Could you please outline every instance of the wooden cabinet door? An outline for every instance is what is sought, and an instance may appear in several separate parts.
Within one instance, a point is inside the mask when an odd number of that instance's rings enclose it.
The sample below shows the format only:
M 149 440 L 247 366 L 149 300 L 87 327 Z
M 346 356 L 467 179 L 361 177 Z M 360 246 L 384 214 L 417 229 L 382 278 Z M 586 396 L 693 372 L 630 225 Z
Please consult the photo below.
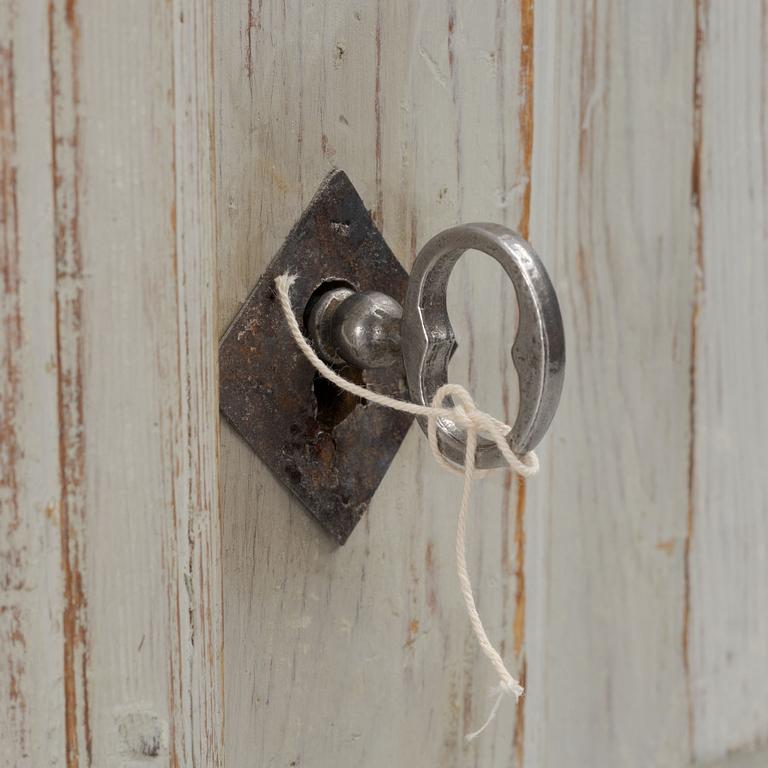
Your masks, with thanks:
M 110 3 L 97 0 L 0 0 L 0 763 L 12 766 L 458 766 L 617 767 L 764 764 L 768 733 L 768 474 L 764 471 L 766 302 L 768 27 L 764 2 L 712 0 L 450 0 L 422 3 L 180 0 Z M 505 701 L 489 731 L 470 745 L 463 738 L 488 715 L 494 677 L 469 628 L 455 576 L 454 538 L 460 480 L 436 467 L 422 433 L 413 427 L 363 520 L 343 547 L 337 547 L 217 413 L 217 340 L 329 169 L 348 172 L 393 251 L 407 269 L 426 240 L 447 225 L 480 220 L 504 223 L 531 239 L 554 279 L 567 331 L 568 364 L 561 408 L 540 450 L 542 472 L 526 483 L 501 470 L 478 484 L 473 503 L 469 557 L 480 610 L 492 640 L 527 691 L 517 706 Z M 491 261 L 471 253 L 458 265 L 448 301 L 461 344 L 450 373 L 498 417 L 513 419 L 518 391 L 508 351 L 514 337 L 514 296 Z

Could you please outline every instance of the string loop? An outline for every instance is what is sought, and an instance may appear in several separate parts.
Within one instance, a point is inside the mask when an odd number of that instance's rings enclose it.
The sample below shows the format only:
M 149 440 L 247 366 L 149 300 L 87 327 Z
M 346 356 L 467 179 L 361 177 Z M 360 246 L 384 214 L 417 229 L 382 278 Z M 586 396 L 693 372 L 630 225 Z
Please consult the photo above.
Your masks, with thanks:
M 456 554 L 458 580 L 470 623 L 481 649 L 494 668 L 499 678 L 499 683 L 495 690 L 497 698 L 485 723 L 476 731 L 467 735 L 466 740 L 471 741 L 481 734 L 494 719 L 504 696 L 513 695 L 517 701 L 523 693 L 523 688 L 507 669 L 500 655 L 489 640 L 476 606 L 466 560 L 466 520 L 474 479 L 485 475 L 490 470 L 478 470 L 476 466 L 476 452 L 479 435 L 485 435 L 496 444 L 511 469 L 523 477 L 530 477 L 539 471 L 539 461 L 533 450 L 522 456 L 517 456 L 510 447 L 506 439 L 511 427 L 479 409 L 468 391 L 462 385 L 447 383 L 439 388 L 429 406 L 401 400 L 377 393 L 343 378 L 321 360 L 301 331 L 290 302 L 290 290 L 296 276 L 285 274 L 276 278 L 275 283 L 280 305 L 292 337 L 303 354 L 319 373 L 342 389 L 376 404 L 414 415 L 426 417 L 428 441 L 436 462 L 442 467 L 455 474 L 463 476 L 463 489 L 457 523 Z M 466 431 L 466 446 L 463 469 L 458 467 L 445 458 L 439 447 L 437 425 L 441 418 L 449 419 Z M 454 401 L 451 406 L 444 405 L 449 397 Z

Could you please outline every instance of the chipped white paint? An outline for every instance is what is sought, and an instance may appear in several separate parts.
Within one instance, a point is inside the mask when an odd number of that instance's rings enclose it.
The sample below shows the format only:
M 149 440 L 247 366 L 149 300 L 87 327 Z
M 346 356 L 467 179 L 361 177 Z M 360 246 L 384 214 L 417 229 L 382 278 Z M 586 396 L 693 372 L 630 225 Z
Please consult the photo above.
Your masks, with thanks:
M 695 449 L 692 480 L 692 529 L 690 567 L 691 607 L 689 641 L 694 756 L 702 760 L 768 745 L 768 477 L 765 460 L 768 443 L 768 402 L 765 391 L 768 380 L 768 305 L 766 301 L 768 275 L 768 3 L 702 2 L 700 10 L 702 37 L 699 68 L 700 120 L 699 278 L 695 386 Z
M 164 765 L 215 765 L 221 763 L 221 595 L 218 506 L 213 231 L 210 8 L 201 2 L 108 5 L 95 1 L 34 3 L 0 2 L 0 147 L 2 167 L 3 289 L 3 472 L 0 616 L 2 639 L 0 754 L 17 766 L 131 765 L 156 758 Z
M 0 755 L 19 766 L 92 765 L 500 766 L 684 766 L 757 749 L 768 740 L 765 488 L 762 445 L 766 427 L 764 337 L 766 14 L 765 3 L 512 0 L 425 3 L 173 0 L 165 4 L 0 0 L 0 431 Z M 469 747 L 461 739 L 487 710 L 493 673 L 476 649 L 456 588 L 452 554 L 458 481 L 435 468 L 421 432 L 411 431 L 365 518 L 345 547 L 337 549 L 226 425 L 217 458 L 215 341 L 331 165 L 347 170 L 406 267 L 430 234 L 459 221 L 491 219 L 527 231 L 554 276 L 568 330 L 569 364 L 562 408 L 541 451 L 542 474 L 524 486 L 501 474 L 478 485 L 470 563 L 487 632 L 528 689 L 519 709 L 503 704 L 493 728 Z M 468 256 L 451 286 L 450 307 L 462 343 L 451 370 L 483 407 L 508 419 L 515 407 L 515 377 L 508 358 L 515 316 L 510 288 L 491 261 Z
M 574 0 L 565 14 L 558 3 L 537 3 L 537 51 L 547 49 L 552 56 L 537 57 L 535 159 L 534 169 L 533 234 L 541 252 L 557 256 L 555 284 L 561 295 L 569 346 L 566 397 L 549 442 L 551 461 L 541 464 L 550 474 L 547 493 L 538 498 L 537 515 L 547 521 L 541 551 L 539 604 L 543 617 L 537 644 L 529 644 L 529 654 L 538 660 L 528 686 L 539 695 L 541 718 L 532 722 L 538 732 L 535 765 L 680 766 L 688 763 L 686 683 L 682 644 L 684 616 L 683 543 L 686 532 L 689 376 L 689 334 L 693 272 L 690 174 L 693 128 L 692 81 L 695 40 L 693 7 L 680 3 L 595 3 Z
M 456 487 L 430 463 L 421 434 L 411 433 L 361 526 L 342 550 L 335 550 L 229 429 L 223 430 L 222 467 L 225 526 L 227 754 L 231 762 L 282 760 L 311 765 L 687 765 L 696 739 L 701 670 L 690 654 L 698 600 L 708 600 L 688 536 L 692 323 L 696 267 L 694 190 L 696 10 L 693 4 L 537 0 L 534 7 L 533 160 L 527 168 L 524 133 L 530 92 L 522 81 L 521 3 L 488 4 L 286 4 L 242 0 L 217 12 L 217 94 L 221 235 L 220 322 L 223 329 L 329 166 L 343 166 L 380 219 L 386 237 L 404 264 L 435 230 L 458 221 L 491 218 L 519 226 L 532 193 L 530 237 L 553 271 L 569 330 L 569 368 L 562 410 L 544 447 L 544 473 L 526 487 L 525 536 L 515 540 L 516 485 L 491 479 L 478 497 L 474 561 L 483 613 L 509 659 L 528 674 L 522 719 L 502 707 L 494 733 L 467 750 L 460 735 L 487 703 L 488 670 L 473 651 L 449 566 Z M 511 338 L 500 276 L 478 258 L 460 274 L 470 287 L 451 301 L 463 345 L 454 362 L 454 376 L 477 394 L 479 404 L 502 413 L 515 379 L 505 359 Z M 723 754 L 739 732 L 713 698 L 711 714 L 728 722 L 707 754 Z M 768 634 L 758 621 L 747 666 L 760 681 L 760 650 L 768 646 Z M 766 595 L 756 558 L 740 567 L 755 600 Z M 741 729 L 756 736 L 768 717 L 755 696 L 742 704 L 758 707 Z M 741 626 L 702 638 L 722 654 Z M 742 379 L 742 401 L 760 408 L 758 392 Z M 749 39 L 751 71 L 759 70 L 760 45 Z M 710 566 L 710 576 L 727 588 L 729 574 Z M 743 268 L 759 257 L 751 244 Z M 515 626 L 524 641 L 515 654 Z M 761 230 L 749 221 L 749 238 Z
M 0 258 L 2 266 L 0 289 L 0 556 L 0 755 L 19 766 L 46 766 L 64 753 L 63 581 L 60 541 L 61 498 L 59 444 L 56 426 L 58 419 L 55 323 L 55 276 L 48 82 L 39 75 L 47 65 L 48 35 L 47 15 L 42 5 L 18 16 L 7 3 L 0 3 Z
M 230 429 L 223 425 L 221 462 L 225 552 L 225 625 L 226 755 L 230 765 L 281 763 L 314 766 L 460 765 L 477 754 L 484 763 L 514 761 L 515 706 L 502 706 L 495 731 L 466 748 L 462 737 L 489 712 L 494 673 L 477 649 L 455 581 L 455 505 L 461 482 L 436 468 L 421 432 L 412 429 L 366 516 L 342 549 L 333 544 Z M 450 5 L 257 3 L 219 5 L 215 26 L 221 61 L 216 64 L 220 214 L 220 322 L 222 331 L 332 164 L 344 168 L 374 212 L 392 249 L 407 266 L 428 236 L 460 219 L 495 219 L 519 226 L 523 193 L 505 194 L 525 174 L 520 137 L 520 10 L 511 3 L 503 27 L 496 28 L 494 13 L 465 4 Z M 516 485 L 505 488 L 503 475 L 479 484 L 475 502 L 486 511 L 473 521 L 471 565 L 478 587 L 479 607 L 493 641 L 501 644 L 513 675 L 522 669 L 509 628 L 516 612 L 514 519 L 501 510 L 515 505 Z M 468 382 L 482 405 L 510 379 L 506 355 L 482 326 L 485 317 L 502 317 L 502 287 L 473 279 L 471 291 L 460 298 L 464 349 L 481 349 L 499 374 L 483 376 L 487 389 Z M 469 308 L 481 298 L 489 314 L 474 317 Z

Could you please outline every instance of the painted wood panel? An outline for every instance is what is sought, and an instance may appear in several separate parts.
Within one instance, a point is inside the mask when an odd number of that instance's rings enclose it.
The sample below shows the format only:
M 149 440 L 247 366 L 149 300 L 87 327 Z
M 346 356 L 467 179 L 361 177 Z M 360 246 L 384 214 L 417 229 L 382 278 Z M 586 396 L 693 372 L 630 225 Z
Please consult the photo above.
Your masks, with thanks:
M 3 651 L 1 753 L 15 765 L 133 765 L 155 759 L 166 765 L 219 764 L 221 751 L 221 603 L 214 309 L 215 238 L 212 182 L 210 18 L 203 3 L 113 4 L 68 1 L 47 4 L 3 2 L 0 34 L 3 262 L 3 525 L 1 599 Z
M 53 184 L 51 173 L 50 109 L 47 79 L 40 72 L 47 71 L 48 21 L 43 7 L 19 16 L 8 3 L 0 4 L 0 256 L 2 260 L 0 358 L 0 614 L 0 753 L 23 766 L 52 764 L 52 757 L 62 758 L 65 750 L 65 637 L 63 624 L 65 575 L 61 554 L 61 515 L 60 446 L 56 427 L 59 409 L 56 366 L 56 267 L 54 255 Z
M 233 589 L 226 637 L 240 647 L 229 617 L 266 652 L 247 678 L 235 667 L 240 692 L 228 688 L 232 746 L 244 738 L 265 757 L 292 753 L 301 760 L 384 761 L 441 757 L 456 762 L 522 760 L 527 750 L 556 765 L 574 754 L 583 762 L 653 756 L 673 764 L 687 756 L 687 705 L 682 646 L 683 558 L 687 505 L 689 308 L 692 293 L 690 180 L 694 23 L 691 8 L 574 5 L 567 10 L 575 25 L 539 3 L 536 51 L 549 51 L 531 81 L 534 15 L 530 7 L 513 4 L 492 9 L 410 9 L 381 20 L 381 9 L 351 11 L 340 6 L 310 19 L 311 34 L 305 38 L 306 13 L 261 6 L 260 15 L 240 13 L 218 29 L 249 30 L 243 56 L 263 56 L 256 85 L 237 61 L 231 79 L 247 85 L 258 105 L 247 133 L 256 134 L 253 167 L 265 152 L 281 184 L 243 179 L 241 190 L 259 197 L 233 228 L 248 236 L 247 264 L 255 266 L 238 290 L 241 299 L 330 162 L 346 168 L 369 199 L 397 253 L 412 253 L 428 216 L 429 230 L 469 218 L 499 218 L 526 228 L 534 151 L 533 195 L 541 201 L 541 253 L 552 253 L 574 338 L 576 367 L 558 423 L 561 447 L 547 463 L 549 493 L 529 490 L 536 515 L 527 526 L 536 542 L 535 578 L 525 578 L 524 506 L 510 482 L 485 487 L 477 505 L 504 513 L 480 518 L 474 563 L 485 589 L 481 599 L 503 644 L 537 671 L 517 720 L 471 751 L 461 746 L 461 732 L 477 715 L 478 671 L 463 675 L 444 692 L 453 653 L 476 659 L 452 585 L 448 486 L 412 439 L 401 453 L 418 452 L 387 479 L 366 522 L 366 547 L 351 540 L 345 551 L 318 553 L 314 529 L 303 516 L 275 520 L 274 508 L 292 504 L 236 440 L 224 440 L 224 508 L 240 507 L 251 493 L 249 527 L 233 518 L 225 536 L 242 550 L 225 568 L 261 599 L 250 621 Z M 455 303 L 469 338 L 455 374 L 488 400 L 510 375 L 486 329 L 498 326 L 502 303 L 489 296 L 480 266 L 461 272 L 466 287 Z M 381 612 L 360 616 L 358 581 L 395 605 L 406 671 L 413 646 L 424 648 L 418 688 L 380 671 L 367 672 L 361 646 L 375 659 L 392 658 L 397 626 L 381 627 Z M 414 584 L 427 574 L 417 554 L 422 536 L 437 570 L 435 603 L 445 637 L 436 649 L 432 621 L 417 643 L 410 629 L 425 624 L 420 602 L 403 620 L 403 574 L 412 569 Z M 374 715 L 337 668 L 341 663 L 351 678 L 368 673 L 390 693 L 380 706 L 390 729 L 413 707 L 416 732 L 357 726 Z M 642 467 L 640 449 L 659 424 L 673 458 Z M 422 513 L 406 519 L 407 538 L 389 522 L 377 531 L 377 509 L 400 510 L 404 498 Z M 594 455 L 603 441 L 610 446 L 605 476 L 574 458 Z M 338 642 L 332 617 L 355 628 L 340 661 L 330 651 Z M 316 586 L 285 565 L 303 558 L 320 563 Z M 276 76 L 290 83 L 286 117 L 280 116 L 273 102 Z M 266 537 L 270 556 L 261 564 L 243 568 L 255 541 Z M 274 232 L 274 199 L 291 195 L 294 209 Z M 525 623 L 526 582 L 540 582 L 530 630 Z M 333 726 L 325 712 L 299 703 L 307 695 L 322 697 L 334 711 Z M 637 431 L 615 432 L 628 410 L 639 413 Z M 272 704 L 266 690 L 290 690 L 297 703 Z M 371 551 L 387 551 L 388 566 L 371 575 Z M 279 46 L 294 38 L 303 41 L 301 63 Z M 520 714 L 530 707 L 535 727 L 526 735 Z M 351 733 L 370 734 L 338 741 L 336 719 Z M 669 115 L 658 121 L 658 80 Z M 295 526 L 299 526 L 309 548 L 300 558 Z M 295 656 L 298 642 L 313 659 L 303 665 Z M 355 92 L 354 104 L 334 110 L 325 100 L 345 102 Z M 422 186 L 438 187 L 437 199 L 418 193 Z M 455 723 L 439 716 L 446 709 L 460 711 Z M 386 186 L 389 168 L 398 169 L 397 184 Z M 333 79 L 352 65 L 356 78 Z M 300 148 L 300 170 L 287 159 Z M 305 608 L 308 589 L 320 604 Z M 535 99 L 543 126 L 531 119 Z M 389 59 L 392 40 L 399 42 L 395 61 Z M 465 638 L 461 651 L 450 645 L 456 636 Z M 418 730 L 427 716 L 435 731 Z M 222 324 L 233 314 L 224 300 Z M 616 180 L 613 192 L 606 194 L 605 179 Z M 525 634 L 540 643 L 530 652 Z M 399 495 L 413 481 L 418 492 Z M 430 658 L 443 662 L 430 675 Z M 628 325 L 631 343 L 618 335 Z M 345 560 L 339 577 L 333 561 Z M 658 176 L 668 181 L 659 195 Z
M 734 753 L 723 759 L 716 762 L 696 763 L 703 768 L 763 768 L 768 762 L 768 754 L 764 751 L 757 751 L 759 752 Z
M 492 219 L 527 228 L 531 153 L 532 20 L 530 3 L 479 7 L 466 3 L 382 4 L 242 2 L 220 7 L 216 17 L 217 50 L 228 52 L 217 65 L 217 87 L 220 241 L 220 329 L 224 329 L 329 167 L 345 168 L 376 217 L 391 247 L 407 267 L 427 237 L 460 220 Z M 499 728 L 476 746 L 465 746 L 462 737 L 488 713 L 493 674 L 477 653 L 457 589 L 453 551 L 459 482 L 434 466 L 422 434 L 414 429 L 402 447 L 368 514 L 343 548 L 336 548 L 230 429 L 222 427 L 222 493 L 224 509 L 226 752 L 229 764 L 344 766 L 510 764 L 524 749 L 523 725 L 511 704 L 502 709 Z M 521 560 L 524 500 L 511 478 L 500 475 L 478 488 L 471 557 L 489 630 L 515 671 L 524 671 L 525 604 Z M 500 412 L 514 385 L 507 354 L 514 328 L 494 339 L 498 326 L 514 322 L 514 307 L 501 311 L 511 292 L 503 290 L 492 267 L 480 265 L 480 271 L 462 269 L 455 280 L 470 279 L 465 289 L 452 292 L 463 356 L 453 365 L 458 377 L 470 381 L 480 401 Z
M 701 2 L 699 8 L 698 104 L 695 177 L 697 192 L 697 286 L 693 320 L 696 336 L 691 408 L 695 432 L 691 459 L 690 558 L 690 619 L 689 644 L 694 754 L 701 760 L 718 758 L 729 753 L 768 745 L 768 549 L 768 475 L 764 467 L 768 429 L 768 412 L 762 384 L 768 376 L 767 346 L 768 320 L 763 291 L 768 283 L 768 124 L 765 113 L 768 102 L 768 5 L 758 2 L 739 3 Z
M 685 620 L 684 569 L 687 493 L 690 312 L 694 281 L 690 176 L 693 130 L 694 12 L 690 3 L 579 2 L 537 3 L 536 68 L 532 234 L 541 251 L 555 258 L 555 284 L 561 297 L 568 337 L 568 371 L 563 404 L 552 429 L 536 512 L 546 527 L 538 556 L 542 622 L 534 652 L 542 655 L 528 683 L 540 701 L 535 765 L 680 766 L 689 763 L 687 695 L 682 635 Z
M 545 474 L 525 487 L 499 476 L 479 490 L 473 562 L 492 635 L 529 686 L 518 712 L 503 711 L 492 735 L 469 749 L 460 738 L 483 711 L 488 680 L 455 595 L 451 550 L 454 485 L 435 471 L 419 435 L 411 433 L 363 525 L 343 550 L 335 550 L 228 429 L 223 434 L 222 473 L 225 525 L 227 753 L 231 760 L 323 765 L 442 763 L 449 765 L 686 765 L 758 739 L 765 724 L 759 694 L 742 698 L 740 728 L 708 688 L 712 670 L 733 643 L 748 645 L 740 663 L 744 682 L 732 695 L 749 694 L 748 674 L 761 674 L 765 632 L 752 611 L 764 595 L 759 549 L 733 571 L 751 600 L 735 610 L 742 621 L 707 632 L 720 607 L 710 596 L 709 581 L 729 595 L 731 570 L 701 566 L 702 538 L 716 538 L 719 525 L 697 515 L 700 478 L 718 476 L 698 448 L 711 413 L 701 407 L 701 355 L 715 355 L 703 335 L 702 253 L 706 253 L 702 135 L 722 131 L 717 96 L 701 102 L 701 91 L 718 88 L 724 63 L 709 51 L 709 35 L 729 34 L 719 51 L 730 56 L 730 87 L 752 106 L 732 123 L 753 141 L 740 157 L 758 174 L 760 81 L 748 96 L 736 86 L 746 71 L 761 71 L 758 7 L 730 33 L 703 26 L 707 4 L 554 2 L 403 5 L 394 10 L 372 3 L 326 7 L 243 2 L 217 13 L 217 51 L 236 39 L 217 68 L 219 206 L 222 251 L 220 325 L 223 329 L 326 170 L 334 164 L 348 170 L 404 264 L 431 232 L 457 221 L 492 217 L 528 232 L 556 277 L 569 333 L 569 373 L 561 412 L 542 451 Z M 474 258 L 460 265 L 451 288 L 451 308 L 463 342 L 451 371 L 489 407 L 507 415 L 515 410 L 514 376 L 505 359 L 514 312 L 491 266 Z M 741 377 L 743 414 L 758 404 Z M 736 185 L 728 154 L 721 151 L 722 172 Z M 715 201 L 709 216 L 720 228 L 724 221 Z M 761 227 L 750 218 L 745 237 L 755 238 Z M 709 257 L 724 264 L 720 243 Z M 729 501 L 737 489 L 717 486 Z
M 258 0 L 121 3 L 0 0 L 0 706 L 0 754 L 14 765 L 534 766 L 759 765 L 768 735 L 765 513 L 764 323 L 766 26 L 765 2 L 554 0 L 322 3 Z M 478 484 L 471 526 L 470 563 L 488 632 L 528 691 L 517 708 L 505 702 L 493 727 L 474 745 L 462 739 L 488 713 L 494 679 L 469 630 L 456 583 L 453 553 L 459 482 L 435 467 L 420 430 L 412 429 L 365 518 L 344 548 L 336 548 L 239 439 L 217 416 L 216 341 L 328 169 L 346 169 L 405 267 L 432 233 L 463 220 L 500 220 L 528 235 L 552 273 L 567 324 L 569 364 L 562 408 L 541 450 L 542 474 L 525 484 L 502 472 Z M 461 344 L 450 371 L 489 410 L 511 419 L 516 407 L 516 376 L 508 357 L 516 316 L 513 293 L 491 261 L 471 253 L 457 265 L 448 302 Z

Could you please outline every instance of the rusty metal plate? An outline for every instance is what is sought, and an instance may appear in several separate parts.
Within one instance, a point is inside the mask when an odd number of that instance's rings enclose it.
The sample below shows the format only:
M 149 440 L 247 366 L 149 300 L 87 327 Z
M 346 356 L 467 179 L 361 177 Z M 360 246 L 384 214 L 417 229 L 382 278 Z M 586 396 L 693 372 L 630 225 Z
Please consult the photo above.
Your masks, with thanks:
M 298 275 L 291 296 L 300 321 L 310 300 L 322 285 L 344 283 L 359 291 L 379 289 L 403 303 L 408 276 L 384 240 L 346 174 L 338 170 L 329 174 L 225 333 L 219 349 L 221 411 L 247 443 L 336 540 L 342 545 L 360 520 L 408 430 L 413 417 L 360 400 L 320 377 L 292 341 L 275 295 L 274 279 L 285 271 Z M 405 399 L 409 397 L 403 369 L 399 366 L 390 369 L 361 371 L 348 367 L 339 368 L 340 373 L 379 392 Z

